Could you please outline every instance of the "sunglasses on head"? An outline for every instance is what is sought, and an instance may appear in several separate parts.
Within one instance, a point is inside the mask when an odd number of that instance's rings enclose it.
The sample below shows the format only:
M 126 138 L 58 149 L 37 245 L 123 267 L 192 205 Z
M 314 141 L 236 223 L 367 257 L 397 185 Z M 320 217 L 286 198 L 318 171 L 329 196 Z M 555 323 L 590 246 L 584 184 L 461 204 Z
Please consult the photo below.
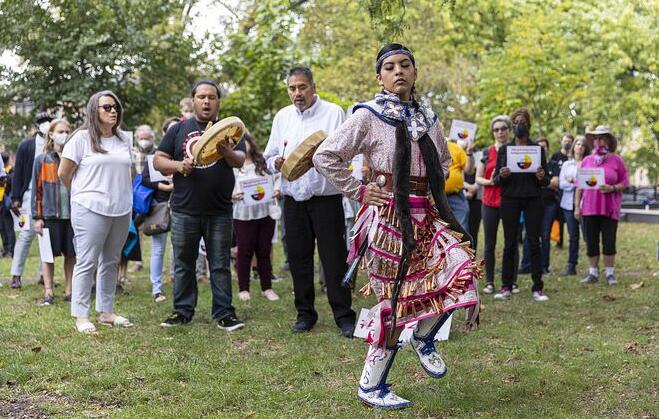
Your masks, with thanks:
M 119 109 L 117 105 L 115 104 L 105 104 L 98 107 L 101 108 L 106 112 L 110 113 L 113 109 L 118 112 Z
M 507 126 L 505 127 L 495 128 L 491 130 L 494 132 L 499 132 L 508 131 L 508 127 Z

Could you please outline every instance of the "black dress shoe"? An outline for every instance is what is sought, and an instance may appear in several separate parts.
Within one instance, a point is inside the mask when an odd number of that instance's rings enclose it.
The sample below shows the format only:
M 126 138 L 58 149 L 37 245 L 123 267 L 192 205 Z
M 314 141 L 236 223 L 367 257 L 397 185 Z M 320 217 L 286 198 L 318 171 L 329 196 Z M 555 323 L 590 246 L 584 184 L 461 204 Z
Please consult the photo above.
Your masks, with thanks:
M 309 321 L 299 320 L 292 326 L 292 330 L 294 333 L 298 333 L 309 332 L 315 324 Z
M 340 326 L 341 332 L 342 335 L 347 338 L 353 338 L 353 333 L 354 335 L 355 328 L 354 324 L 349 323 L 345 323 Z

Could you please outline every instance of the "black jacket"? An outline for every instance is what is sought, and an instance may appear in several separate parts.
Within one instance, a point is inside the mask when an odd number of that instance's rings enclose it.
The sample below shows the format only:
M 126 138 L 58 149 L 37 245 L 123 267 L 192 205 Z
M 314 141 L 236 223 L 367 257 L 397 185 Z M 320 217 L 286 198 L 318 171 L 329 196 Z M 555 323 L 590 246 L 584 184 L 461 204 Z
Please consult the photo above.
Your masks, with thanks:
M 493 182 L 498 185 L 501 185 L 501 196 L 508 198 L 528 198 L 541 196 L 541 187 L 549 185 L 550 180 L 550 176 L 545 153 L 541 146 L 541 166 L 544 170 L 545 174 L 541 180 L 537 179 L 535 173 L 512 173 L 506 178 L 500 177 L 499 173 L 501 168 L 507 166 L 507 147 L 516 145 L 514 139 L 509 143 L 504 145 L 499 149 L 497 157 L 497 163 L 493 177 Z M 527 145 L 540 147 L 537 143 L 529 139 Z
M 22 203 L 24 193 L 26 192 L 29 187 L 31 181 L 35 154 L 36 140 L 34 136 L 29 136 L 20 143 L 16 154 L 13 172 L 11 199 L 13 202 L 17 201 Z

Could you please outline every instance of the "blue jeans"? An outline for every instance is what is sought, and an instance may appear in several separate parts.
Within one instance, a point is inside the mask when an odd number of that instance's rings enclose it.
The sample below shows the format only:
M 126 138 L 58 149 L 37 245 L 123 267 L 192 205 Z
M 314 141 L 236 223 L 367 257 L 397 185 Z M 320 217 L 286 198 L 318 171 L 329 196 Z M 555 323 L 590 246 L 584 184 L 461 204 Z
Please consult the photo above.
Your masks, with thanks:
M 579 243 L 579 221 L 574 218 L 574 211 L 562 209 L 564 216 L 565 221 L 567 226 L 569 238 L 569 249 L 568 264 L 572 266 L 576 266 L 578 261 Z
M 448 203 L 456 218 L 465 231 L 469 232 L 469 206 L 464 194 L 461 190 L 460 192 L 453 194 L 447 194 Z
M 553 222 L 557 215 L 558 205 L 555 201 L 548 204 L 546 202 L 543 207 L 543 215 L 541 223 L 541 232 L 540 236 L 541 252 L 541 262 L 543 271 L 549 270 L 550 262 L 550 235 Z M 524 238 L 523 253 L 523 257 L 521 262 L 520 269 L 525 270 L 530 269 L 529 255 L 530 251 L 528 239 L 528 235 Z
M 152 241 L 152 245 L 150 261 L 150 276 L 152 287 L 152 294 L 154 295 L 162 293 L 163 273 L 163 267 L 164 257 L 167 239 L 167 232 L 159 234 L 151 236 Z
M 173 289 L 174 311 L 190 319 L 194 315 L 198 294 L 195 267 L 198 254 L 200 238 L 204 238 L 210 270 L 210 282 L 212 294 L 212 318 L 219 320 L 236 312 L 232 304 L 230 260 L 230 252 L 232 237 L 233 220 L 231 215 L 203 216 L 194 216 L 178 212 L 172 212 L 171 227 L 175 266 Z

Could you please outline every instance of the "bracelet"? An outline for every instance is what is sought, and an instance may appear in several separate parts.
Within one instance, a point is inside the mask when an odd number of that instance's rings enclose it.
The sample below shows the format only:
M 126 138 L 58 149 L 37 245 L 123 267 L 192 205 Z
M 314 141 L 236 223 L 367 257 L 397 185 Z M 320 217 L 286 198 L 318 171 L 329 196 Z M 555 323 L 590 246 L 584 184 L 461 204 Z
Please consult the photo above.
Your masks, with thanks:
M 466 153 L 466 155 L 471 157 L 472 155 L 473 157 L 473 153 Z

